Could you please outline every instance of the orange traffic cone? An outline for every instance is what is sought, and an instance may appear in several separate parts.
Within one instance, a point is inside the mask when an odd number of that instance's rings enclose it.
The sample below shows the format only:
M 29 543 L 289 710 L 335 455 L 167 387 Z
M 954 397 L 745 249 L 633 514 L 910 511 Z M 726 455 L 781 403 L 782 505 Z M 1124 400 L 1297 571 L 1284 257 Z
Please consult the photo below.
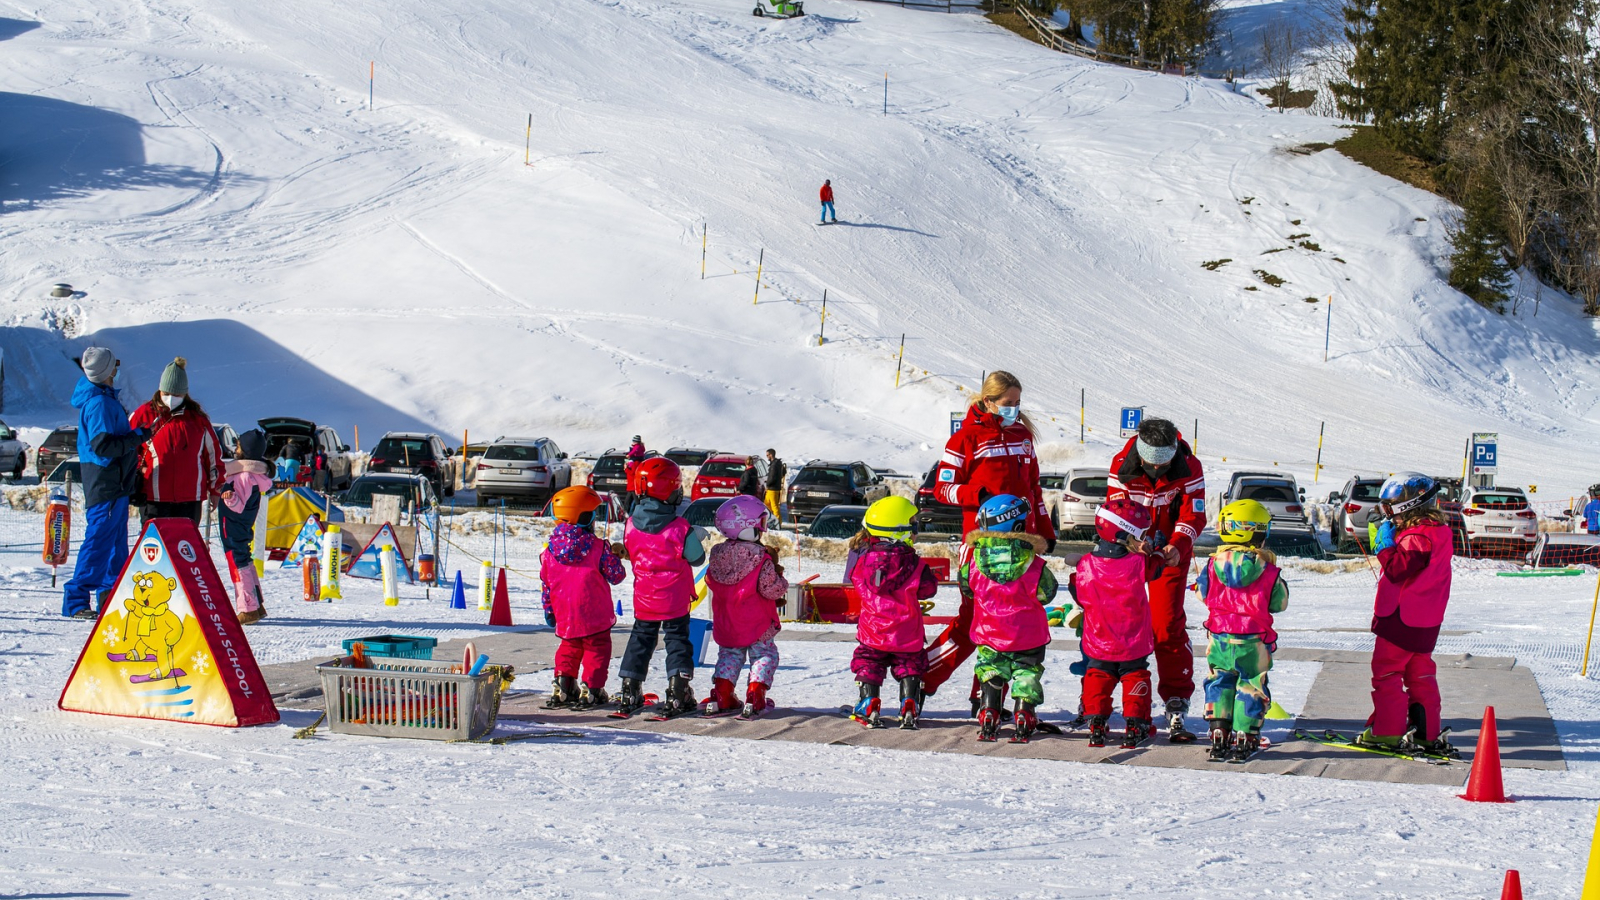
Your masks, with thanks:
M 1500 900 L 1523 900 L 1523 896 L 1518 869 L 1506 871 Z
M 1463 799 L 1478 802 L 1493 802 L 1497 803 L 1512 802 L 1504 793 L 1496 727 L 1494 708 L 1490 706 L 1486 708 L 1465 793 L 1459 796 Z
M 505 569 L 501 568 L 498 573 L 488 625 L 493 626 L 513 626 L 510 608 Z

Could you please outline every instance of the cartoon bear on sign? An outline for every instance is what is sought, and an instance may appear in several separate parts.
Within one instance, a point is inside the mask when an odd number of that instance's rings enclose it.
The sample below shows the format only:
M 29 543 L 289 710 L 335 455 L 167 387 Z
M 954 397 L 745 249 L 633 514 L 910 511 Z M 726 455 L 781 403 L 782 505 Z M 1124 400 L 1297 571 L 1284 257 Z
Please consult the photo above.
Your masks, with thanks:
M 171 675 L 173 668 L 173 649 L 182 637 L 183 625 L 179 616 L 169 610 L 169 604 L 177 585 L 176 581 L 154 572 L 137 573 L 133 574 L 134 596 L 123 601 L 127 611 L 124 658 L 130 661 L 155 659 L 156 667 L 148 677 L 151 681 Z

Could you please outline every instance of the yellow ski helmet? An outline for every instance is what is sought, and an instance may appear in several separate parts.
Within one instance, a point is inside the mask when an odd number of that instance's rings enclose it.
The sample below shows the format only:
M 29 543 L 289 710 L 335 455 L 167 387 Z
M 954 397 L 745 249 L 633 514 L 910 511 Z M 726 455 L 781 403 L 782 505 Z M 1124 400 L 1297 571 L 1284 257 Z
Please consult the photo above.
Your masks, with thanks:
M 1223 507 L 1219 513 L 1216 528 L 1219 537 L 1223 542 L 1231 544 L 1256 544 L 1258 535 L 1263 541 L 1269 532 L 1272 518 L 1270 511 L 1260 502 L 1249 498 L 1232 502 Z
M 914 503 L 906 498 L 898 496 L 888 496 L 873 503 L 865 513 L 863 524 L 866 531 L 876 537 L 910 543 L 915 532 L 914 519 L 918 511 Z

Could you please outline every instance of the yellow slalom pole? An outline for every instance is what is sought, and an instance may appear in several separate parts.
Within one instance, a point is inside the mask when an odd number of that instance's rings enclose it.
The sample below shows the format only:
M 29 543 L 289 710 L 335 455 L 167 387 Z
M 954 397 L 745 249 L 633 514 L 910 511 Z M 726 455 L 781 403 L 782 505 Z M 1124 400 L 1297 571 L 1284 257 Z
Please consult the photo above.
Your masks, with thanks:
M 1596 608 L 1600 606 L 1600 578 L 1597 578 L 1597 584 L 1594 602 L 1592 603 L 1588 634 L 1586 641 L 1583 661 L 1580 673 L 1581 677 L 1587 677 L 1587 665 L 1590 653 L 1596 617 Z
M 1471 444 L 1469 439 L 1467 446 L 1464 450 L 1463 461 L 1463 472 L 1461 478 L 1463 487 L 1467 486 L 1467 474 L 1468 464 L 1470 457 L 1470 448 Z
M 525 166 L 531 166 L 531 137 L 532 115 L 530 112 L 528 119 L 527 130 L 525 144 Z
M 759 291 L 764 263 L 764 248 L 761 248 L 758 260 L 758 269 L 756 275 L 756 281 L 755 292 L 753 300 L 753 305 L 757 304 L 759 300 Z
M 700 276 L 704 281 L 705 275 L 707 248 L 707 225 L 703 221 L 702 230 L 702 262 Z
M 359 454 L 360 450 L 359 425 L 357 424 L 353 426 L 354 438 L 355 452 Z
M 905 339 L 905 335 L 903 333 L 897 360 L 897 368 L 895 380 L 895 386 L 897 390 L 900 385 L 901 368 L 903 364 L 904 347 Z
M 1322 466 L 1320 462 L 1323 446 L 1323 442 L 1325 430 L 1325 420 L 1319 427 L 1319 436 L 1317 448 L 1317 459 L 1314 472 L 1314 483 L 1318 483 L 1320 476 L 1320 470 Z

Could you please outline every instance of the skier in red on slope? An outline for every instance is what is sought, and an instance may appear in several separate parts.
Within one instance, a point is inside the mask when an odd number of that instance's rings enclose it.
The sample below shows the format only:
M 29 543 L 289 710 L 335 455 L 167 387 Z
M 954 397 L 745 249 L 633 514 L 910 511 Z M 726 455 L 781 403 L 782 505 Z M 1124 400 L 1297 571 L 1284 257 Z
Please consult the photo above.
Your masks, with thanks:
M 832 222 L 837 223 L 837 218 L 834 209 L 834 194 L 831 184 L 831 180 L 826 180 L 820 190 L 821 212 L 821 224 L 827 224 L 831 216 Z

